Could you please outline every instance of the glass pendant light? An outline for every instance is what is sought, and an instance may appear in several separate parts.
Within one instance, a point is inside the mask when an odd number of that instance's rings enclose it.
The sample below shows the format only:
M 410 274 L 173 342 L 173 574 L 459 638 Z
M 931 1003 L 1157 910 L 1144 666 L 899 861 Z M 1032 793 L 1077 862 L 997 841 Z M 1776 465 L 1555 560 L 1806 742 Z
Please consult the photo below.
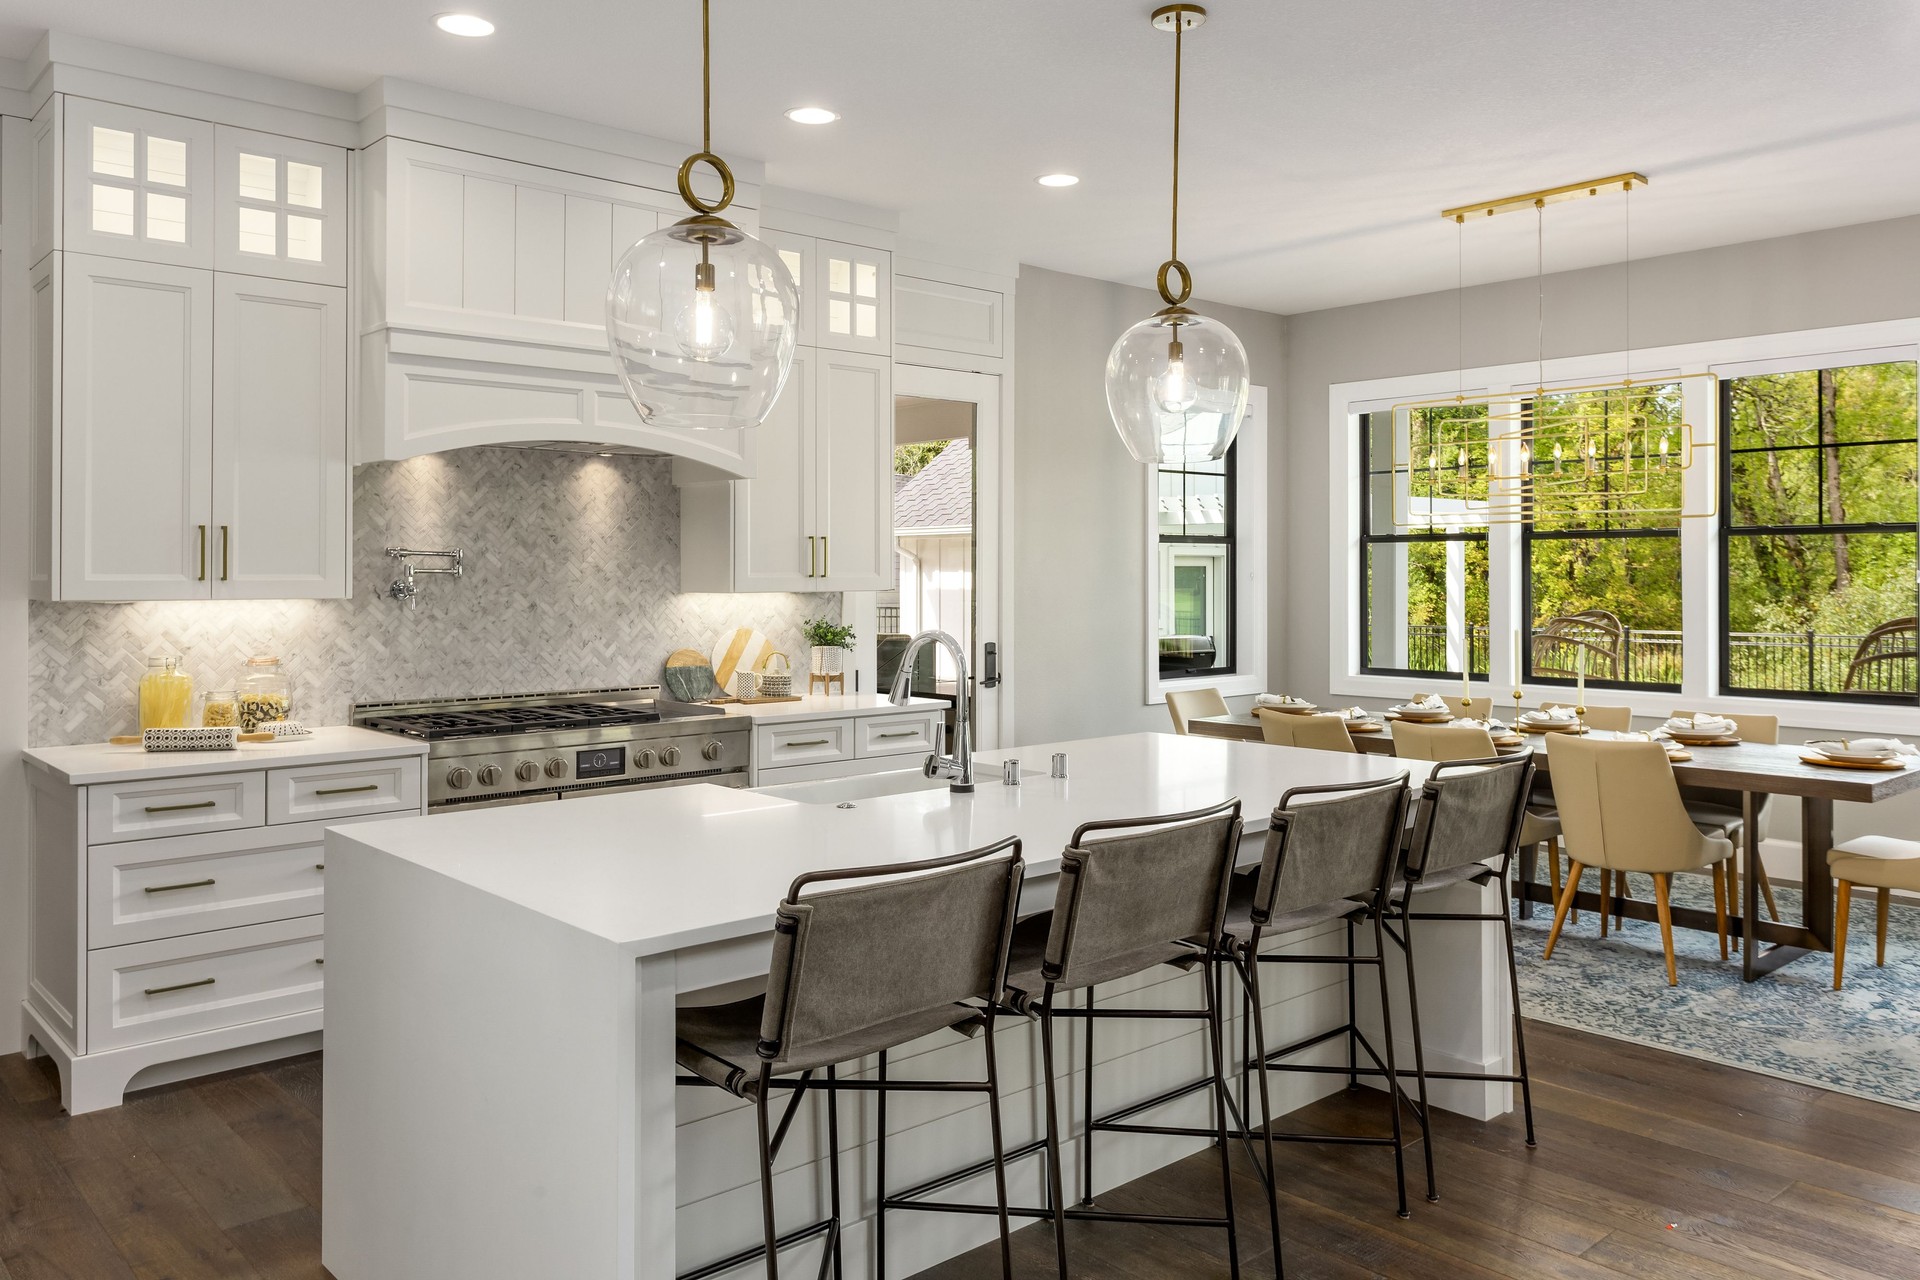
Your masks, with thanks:
M 606 332 L 620 378 L 643 421 L 652 426 L 688 429 L 751 428 L 766 419 L 791 369 L 799 312 L 798 288 L 789 270 L 773 249 L 718 215 L 734 199 L 735 179 L 726 163 L 711 150 L 709 0 L 702 0 L 703 149 L 682 162 L 677 189 L 694 215 L 649 234 L 628 248 L 614 269 L 608 292 Z M 717 201 L 702 201 L 691 188 L 692 171 L 699 164 L 709 165 L 723 184 Z
M 1111 349 L 1104 378 L 1109 409 L 1122 440 L 1137 461 L 1157 465 L 1184 465 L 1223 457 L 1244 418 L 1249 392 L 1248 362 L 1242 344 L 1227 326 L 1184 306 L 1192 291 L 1191 273 L 1178 257 L 1178 197 L 1181 73 L 1184 32 L 1205 22 L 1206 10 L 1198 4 L 1176 3 L 1156 9 L 1150 17 L 1153 27 L 1176 34 L 1171 248 L 1169 260 L 1160 267 L 1156 284 L 1166 307 L 1127 330 Z M 1171 285 L 1174 275 L 1180 279 L 1177 293 Z

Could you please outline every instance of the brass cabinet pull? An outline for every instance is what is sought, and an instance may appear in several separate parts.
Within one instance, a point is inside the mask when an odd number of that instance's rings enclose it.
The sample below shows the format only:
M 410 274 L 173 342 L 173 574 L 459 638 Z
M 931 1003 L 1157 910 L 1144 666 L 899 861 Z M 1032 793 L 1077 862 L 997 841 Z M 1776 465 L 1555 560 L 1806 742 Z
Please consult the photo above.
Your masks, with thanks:
M 368 783 L 360 785 L 341 787 L 316 789 L 314 793 L 316 797 L 350 794 L 377 791 L 380 784 L 376 783 Z
M 822 551 L 822 567 L 820 576 L 824 578 L 830 576 L 830 536 L 823 535 L 821 539 Z
M 811 578 L 818 576 L 816 571 L 817 559 L 817 537 L 809 534 L 808 538 L 809 548 L 809 568 L 807 576 Z
M 793 741 L 783 744 L 788 747 L 807 747 L 831 745 L 831 739 L 817 739 L 815 740 Z
M 207 526 L 203 524 L 197 525 L 198 533 L 198 558 L 199 564 L 197 581 L 206 581 Z
M 230 538 L 229 525 L 220 525 L 221 533 L 221 568 L 220 581 L 229 581 L 229 554 Z
M 920 736 L 920 730 L 902 730 L 904 731 L 883 732 L 875 735 L 877 739 L 889 739 Z
M 313 865 L 315 870 L 323 872 L 325 869 L 325 863 L 317 863 Z
M 324 966 L 324 958 L 322 957 L 320 958 L 316 958 L 314 962 L 317 966 Z
M 157 886 L 149 886 L 144 889 L 145 893 L 149 894 L 211 886 L 217 883 L 213 877 L 202 880 Z
M 144 994 L 150 996 L 211 985 L 217 981 L 212 976 L 203 979 L 153 988 L 144 988 Z
M 204 801 L 161 805 L 148 805 L 144 807 L 144 811 L 149 814 L 155 814 L 203 809 L 216 807 L 217 801 L 209 799 Z

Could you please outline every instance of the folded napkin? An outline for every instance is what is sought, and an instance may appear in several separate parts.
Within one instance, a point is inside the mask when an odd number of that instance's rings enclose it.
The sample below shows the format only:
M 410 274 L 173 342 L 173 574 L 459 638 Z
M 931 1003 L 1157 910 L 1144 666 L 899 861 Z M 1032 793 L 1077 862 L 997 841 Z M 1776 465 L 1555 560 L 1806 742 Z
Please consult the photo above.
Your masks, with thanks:
M 1484 719 L 1470 718 L 1457 721 L 1462 726 L 1483 728 L 1488 731 L 1490 735 L 1497 737 L 1510 731 L 1508 725 L 1497 719 Z
M 1544 724 L 1561 725 L 1574 723 L 1577 717 L 1571 709 L 1556 707 L 1526 712 L 1521 717 L 1522 721 L 1529 724 Z
M 1663 726 L 1666 730 L 1687 733 L 1713 735 L 1736 733 L 1738 727 L 1736 721 L 1712 715 L 1703 714 L 1694 716 L 1675 716 L 1666 721 Z
M 1294 707 L 1310 705 L 1307 700 L 1290 695 L 1279 695 L 1263 693 L 1255 696 L 1254 707 Z
M 1844 747 L 1854 752 L 1865 753 L 1879 753 L 1890 756 L 1920 756 L 1920 748 L 1896 738 L 1855 738 L 1844 740 Z
M 1348 721 L 1353 722 L 1368 720 L 1372 718 L 1370 712 L 1365 708 L 1357 705 L 1340 709 L 1339 714 Z
M 1444 699 L 1431 693 L 1419 695 L 1396 708 L 1396 710 L 1409 710 L 1427 712 L 1447 712 L 1451 709 Z

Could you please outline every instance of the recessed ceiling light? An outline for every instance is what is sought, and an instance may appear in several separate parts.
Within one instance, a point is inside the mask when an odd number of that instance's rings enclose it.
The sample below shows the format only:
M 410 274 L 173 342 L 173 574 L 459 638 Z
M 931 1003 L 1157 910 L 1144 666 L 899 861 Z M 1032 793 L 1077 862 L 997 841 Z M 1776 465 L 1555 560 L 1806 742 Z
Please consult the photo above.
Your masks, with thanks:
M 481 17 L 471 14 L 450 12 L 437 15 L 434 20 L 436 26 L 445 33 L 465 37 L 483 37 L 493 34 L 495 27 L 493 23 Z
M 811 125 L 831 124 L 840 118 L 837 113 L 823 107 L 811 106 L 803 106 L 788 110 L 785 114 L 788 119 L 796 123 Z
M 1077 184 L 1080 180 L 1076 175 L 1064 173 L 1054 173 L 1041 176 L 1037 179 L 1040 185 L 1057 188 L 1070 187 Z

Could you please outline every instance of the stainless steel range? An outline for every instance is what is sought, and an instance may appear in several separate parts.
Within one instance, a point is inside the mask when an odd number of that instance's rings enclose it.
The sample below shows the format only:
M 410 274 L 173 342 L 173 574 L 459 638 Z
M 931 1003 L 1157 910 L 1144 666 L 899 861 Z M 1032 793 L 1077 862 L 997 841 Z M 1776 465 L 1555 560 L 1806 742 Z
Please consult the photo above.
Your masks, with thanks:
M 659 686 L 489 698 L 463 698 L 356 704 L 351 713 L 352 724 L 427 741 L 428 808 L 439 810 L 541 801 L 704 782 L 739 788 L 746 787 L 751 729 L 748 719 L 728 719 L 721 708 L 662 699 Z

